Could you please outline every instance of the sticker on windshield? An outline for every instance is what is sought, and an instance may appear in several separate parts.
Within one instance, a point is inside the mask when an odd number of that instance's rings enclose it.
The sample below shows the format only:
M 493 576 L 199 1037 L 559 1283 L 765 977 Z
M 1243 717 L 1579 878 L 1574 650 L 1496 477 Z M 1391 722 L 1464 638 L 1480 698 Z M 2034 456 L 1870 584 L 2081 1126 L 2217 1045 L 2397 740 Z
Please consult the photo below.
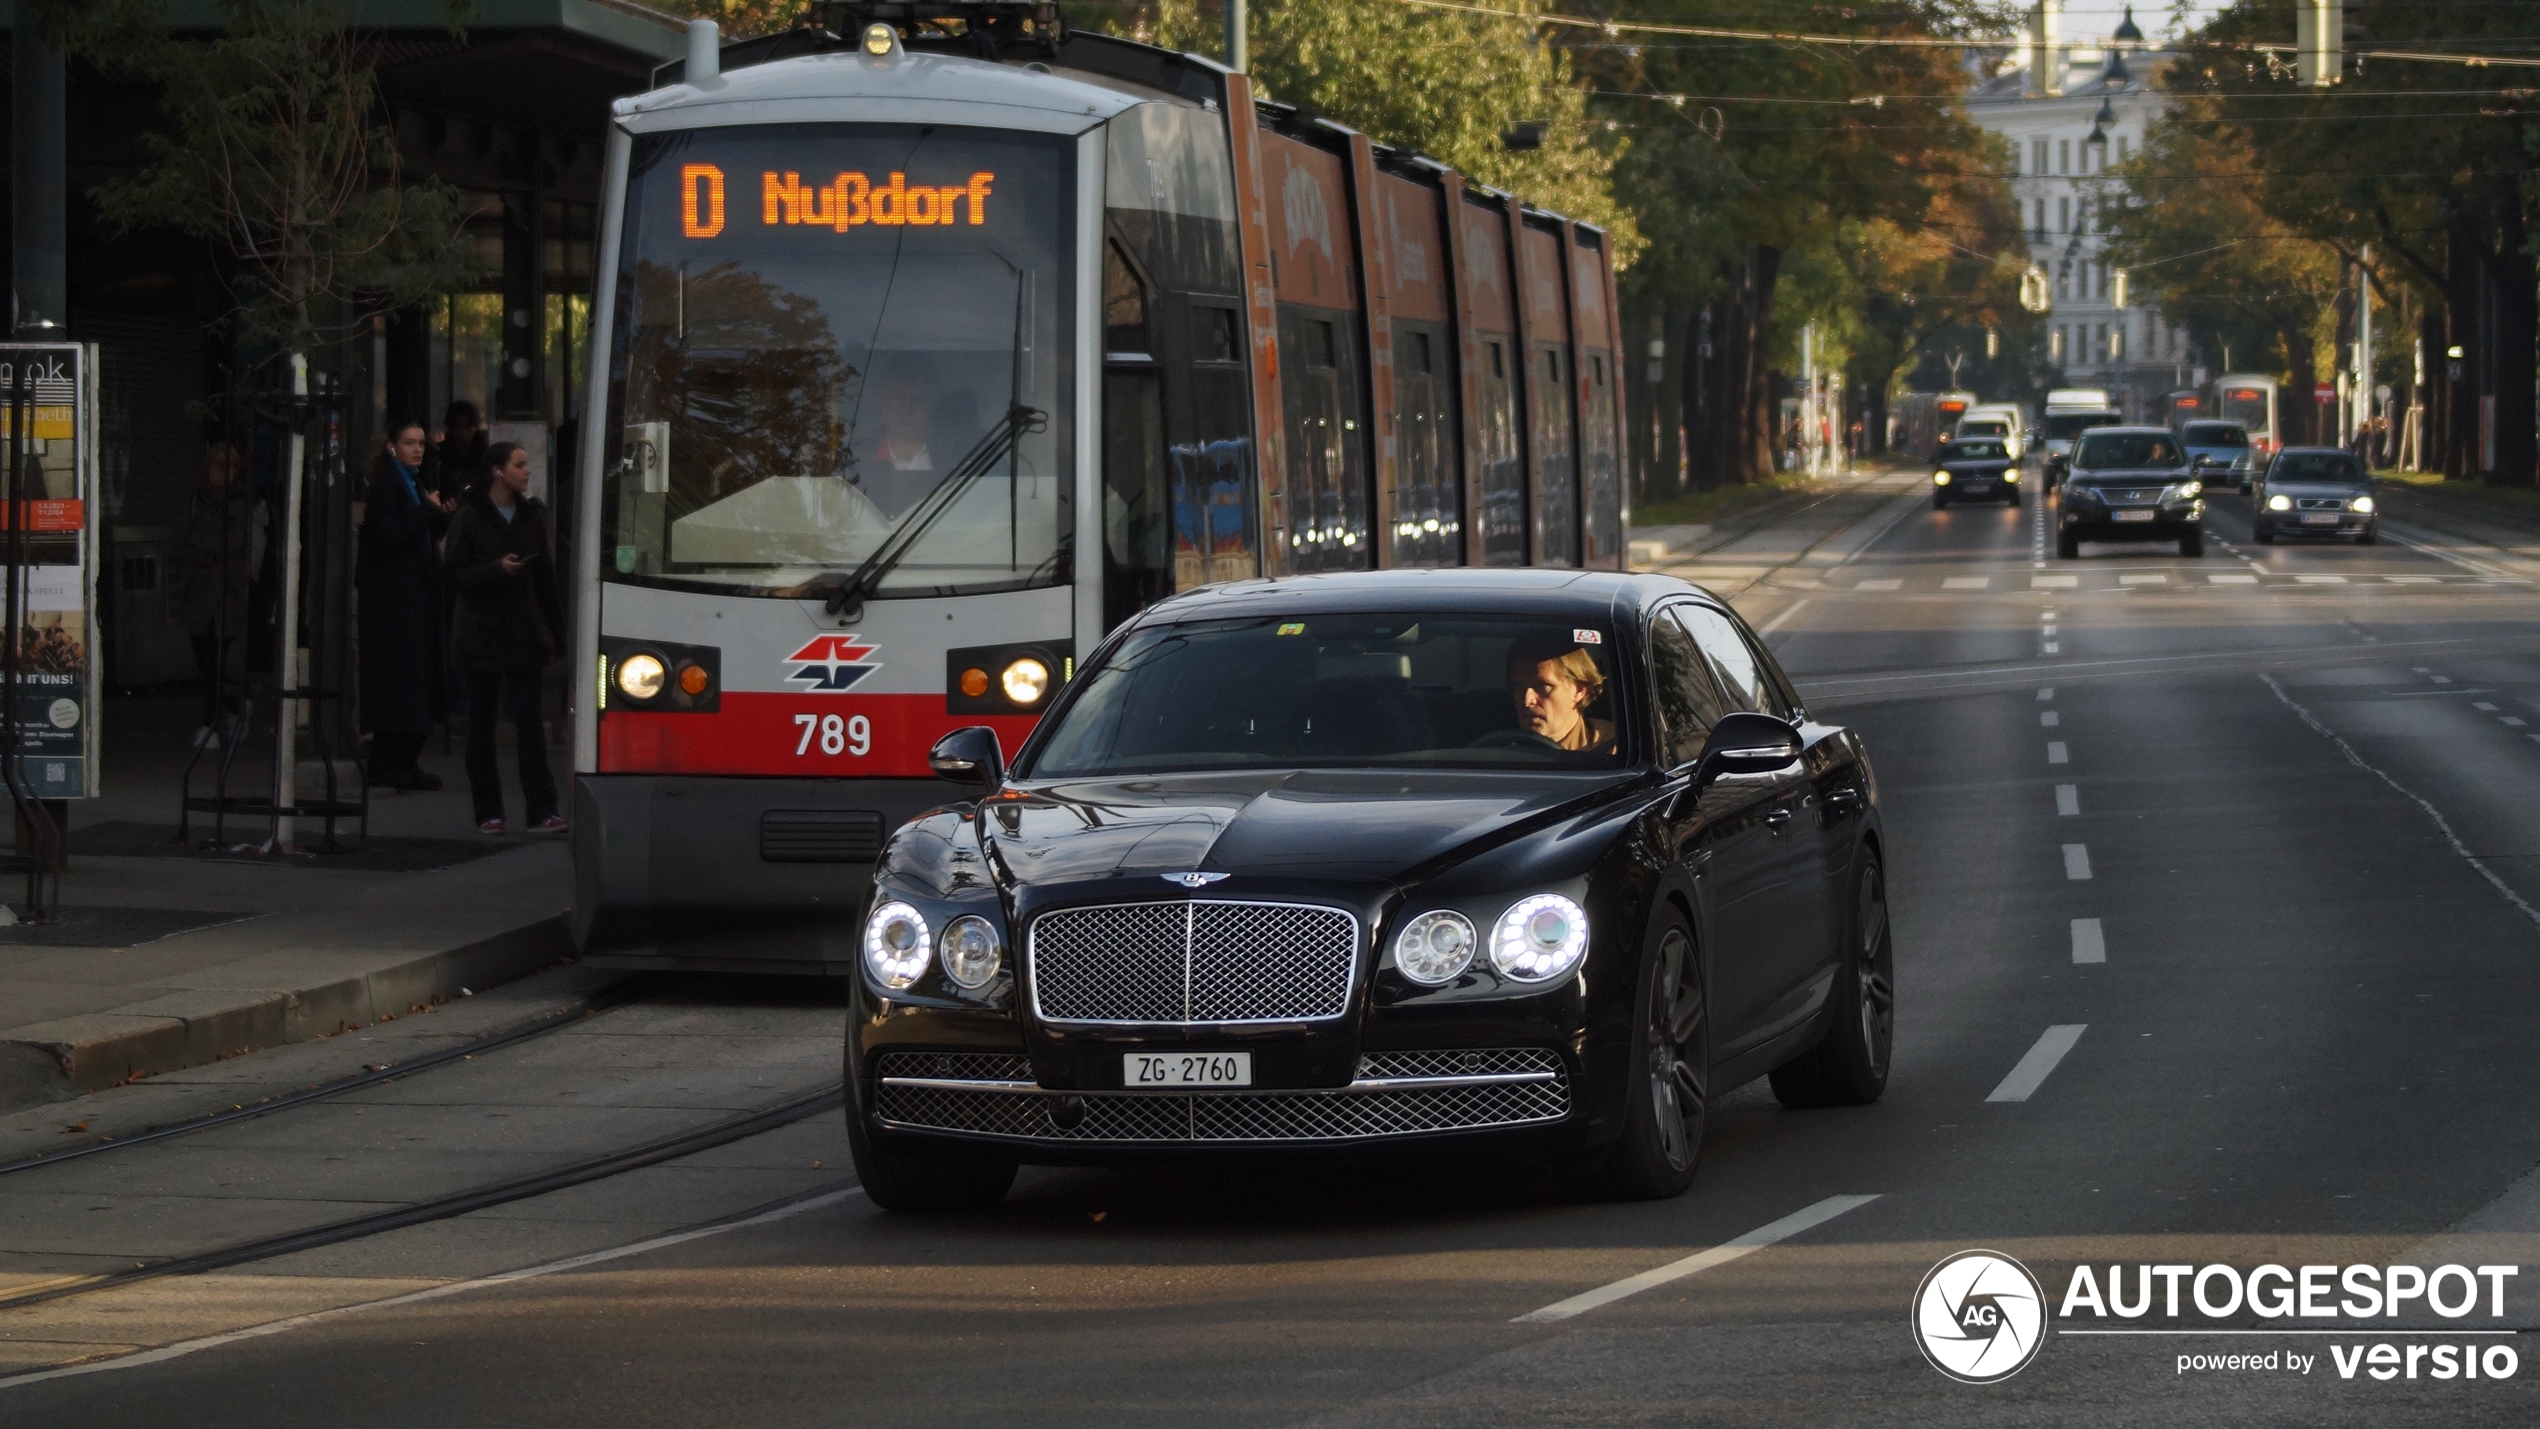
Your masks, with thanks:
M 1306 628 L 1304 622 L 1281 622 L 1276 629 L 1276 636 L 1290 636 L 1303 634 Z
M 1579 645 L 1598 645 L 1602 643 L 1602 635 L 1600 631 L 1584 628 L 1577 628 L 1572 631 L 1572 640 Z

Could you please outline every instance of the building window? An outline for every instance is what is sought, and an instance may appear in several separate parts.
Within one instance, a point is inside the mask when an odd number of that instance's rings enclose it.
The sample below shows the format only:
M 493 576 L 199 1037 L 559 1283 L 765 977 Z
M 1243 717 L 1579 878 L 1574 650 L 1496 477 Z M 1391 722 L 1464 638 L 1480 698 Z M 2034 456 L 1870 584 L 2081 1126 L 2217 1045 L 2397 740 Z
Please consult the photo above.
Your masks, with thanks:
M 2057 139 L 2057 160 L 2056 173 L 2067 174 L 2071 173 L 2070 162 L 2071 141 L 2067 139 Z
M 2034 232 L 2037 239 L 2042 242 L 2047 232 L 2047 200 L 2041 197 L 2035 200 L 2035 217 Z
M 2094 361 L 2101 362 L 2109 361 L 2109 329 L 2106 323 L 2096 325 L 2093 341 Z
M 2120 135 L 2116 137 L 2117 158 L 2120 163 L 2125 162 L 2129 156 L 2129 140 L 2127 136 Z
M 2057 233 L 2072 233 L 2072 199 L 2067 196 L 2058 199 L 2058 220 Z
M 2048 158 L 2048 141 L 2042 138 L 2032 141 L 2031 150 L 2032 159 L 2031 172 L 2042 176 L 2047 172 Z

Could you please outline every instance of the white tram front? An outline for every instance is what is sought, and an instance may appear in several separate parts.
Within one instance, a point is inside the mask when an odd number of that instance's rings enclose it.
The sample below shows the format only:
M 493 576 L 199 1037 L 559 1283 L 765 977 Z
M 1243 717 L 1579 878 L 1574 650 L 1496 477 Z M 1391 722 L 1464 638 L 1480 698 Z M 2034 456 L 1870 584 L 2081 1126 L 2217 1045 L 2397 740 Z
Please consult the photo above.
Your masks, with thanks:
M 946 797 L 925 754 L 951 728 L 984 723 L 1015 746 L 1083 654 L 1129 613 L 1180 588 L 1296 572 L 1401 565 L 1621 565 L 1625 515 L 1613 278 L 1603 235 L 1338 126 L 1254 99 L 1246 79 L 1207 60 L 1069 30 L 1053 4 L 835 4 L 794 32 L 720 48 L 702 23 L 669 83 L 617 104 L 609 145 L 589 410 L 605 414 L 576 479 L 577 652 L 574 935 L 587 958 L 606 965 L 801 972 L 850 970 L 872 862 L 888 830 Z

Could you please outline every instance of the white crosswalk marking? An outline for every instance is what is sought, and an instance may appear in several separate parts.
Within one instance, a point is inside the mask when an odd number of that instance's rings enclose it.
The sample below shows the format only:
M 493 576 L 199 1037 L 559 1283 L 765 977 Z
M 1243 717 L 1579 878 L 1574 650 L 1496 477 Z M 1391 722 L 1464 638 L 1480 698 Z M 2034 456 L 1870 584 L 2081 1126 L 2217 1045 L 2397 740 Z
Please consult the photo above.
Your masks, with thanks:
M 2078 587 L 2079 577 L 2070 575 L 2043 575 L 2032 577 L 2031 589 L 2074 589 Z
M 1901 579 L 1886 578 L 1859 581 L 1853 588 L 1860 591 L 1895 591 L 1900 589 L 1903 583 Z
M 2258 576 L 2251 574 L 2229 573 L 2210 573 L 2207 578 L 2210 583 L 2218 585 L 2237 584 L 2256 585 L 2259 581 Z
M 1978 576 L 1974 577 L 1953 577 L 1944 579 L 1941 587 L 1945 590 L 1981 590 L 1989 587 L 1990 577 Z

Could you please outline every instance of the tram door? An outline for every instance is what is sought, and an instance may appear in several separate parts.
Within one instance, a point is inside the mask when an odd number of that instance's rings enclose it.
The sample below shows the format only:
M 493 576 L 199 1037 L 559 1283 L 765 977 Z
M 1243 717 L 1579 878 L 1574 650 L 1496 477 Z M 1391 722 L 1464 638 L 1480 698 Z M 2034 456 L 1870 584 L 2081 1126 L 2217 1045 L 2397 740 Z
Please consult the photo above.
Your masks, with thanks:
M 1233 170 L 1222 115 L 1187 106 L 1152 102 L 1125 111 L 1109 129 L 1103 267 L 1103 586 L 1106 629 L 1172 591 L 1257 575 L 1260 549 L 1246 341 L 1243 332 Z

